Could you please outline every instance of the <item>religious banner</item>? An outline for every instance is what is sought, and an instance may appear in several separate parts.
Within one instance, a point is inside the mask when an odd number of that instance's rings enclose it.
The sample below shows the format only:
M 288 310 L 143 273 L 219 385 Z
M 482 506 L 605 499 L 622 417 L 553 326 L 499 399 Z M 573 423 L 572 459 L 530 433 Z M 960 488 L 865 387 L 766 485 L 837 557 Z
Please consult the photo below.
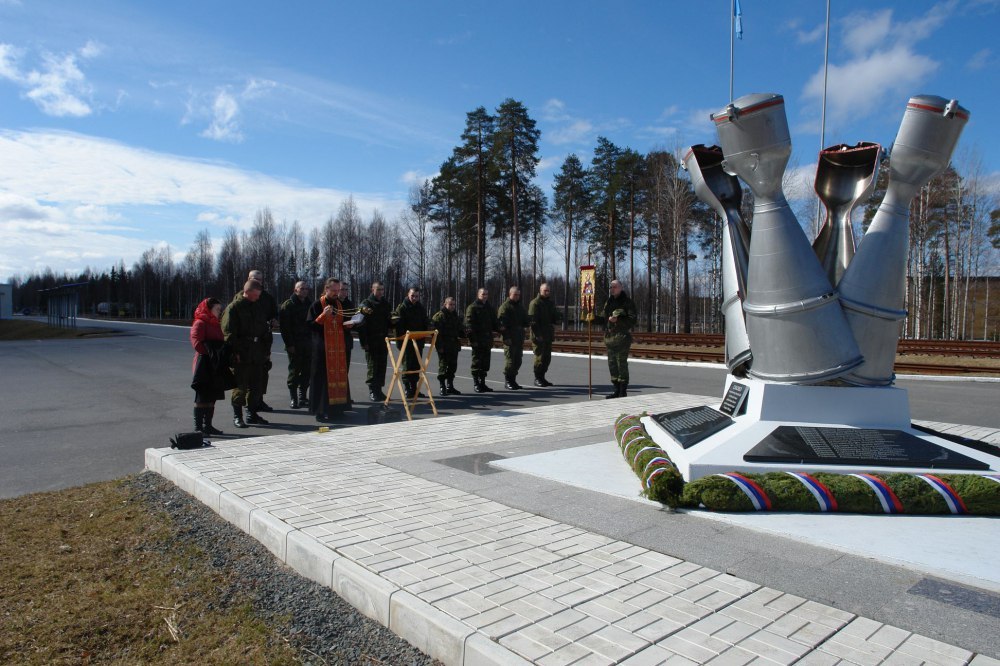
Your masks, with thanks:
M 580 266 L 580 321 L 593 321 L 594 317 L 596 280 L 594 265 Z

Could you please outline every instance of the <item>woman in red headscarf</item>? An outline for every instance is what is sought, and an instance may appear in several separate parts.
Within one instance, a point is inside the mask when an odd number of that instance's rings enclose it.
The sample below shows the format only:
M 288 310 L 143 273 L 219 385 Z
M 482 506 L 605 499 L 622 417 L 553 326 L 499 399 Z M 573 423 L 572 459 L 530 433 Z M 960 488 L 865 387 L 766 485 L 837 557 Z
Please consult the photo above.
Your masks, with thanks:
M 214 298 L 207 298 L 197 306 L 190 332 L 190 338 L 195 354 L 192 368 L 193 372 L 192 387 L 195 391 L 194 418 L 195 430 L 210 435 L 224 434 L 212 425 L 216 401 L 224 398 L 224 392 L 227 387 L 226 376 L 228 372 L 228 363 L 224 356 L 224 337 L 219 318 L 223 309 L 221 302 Z

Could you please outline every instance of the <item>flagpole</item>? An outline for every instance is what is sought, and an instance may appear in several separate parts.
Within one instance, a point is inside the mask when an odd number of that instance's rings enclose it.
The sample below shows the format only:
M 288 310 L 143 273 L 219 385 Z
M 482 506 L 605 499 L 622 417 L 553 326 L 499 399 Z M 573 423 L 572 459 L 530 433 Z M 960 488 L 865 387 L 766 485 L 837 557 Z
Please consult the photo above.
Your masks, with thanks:
M 729 95 L 730 103 L 732 103 L 734 98 L 734 53 L 735 31 L 735 24 L 736 0 L 731 0 L 731 5 L 729 13 L 730 33 L 730 66 L 729 89 Z

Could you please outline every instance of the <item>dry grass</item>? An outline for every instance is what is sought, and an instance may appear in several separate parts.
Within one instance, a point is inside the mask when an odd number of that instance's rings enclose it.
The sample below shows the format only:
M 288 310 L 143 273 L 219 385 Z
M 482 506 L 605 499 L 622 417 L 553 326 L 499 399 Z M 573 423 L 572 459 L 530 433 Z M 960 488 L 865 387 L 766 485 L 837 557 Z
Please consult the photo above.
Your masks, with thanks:
M 56 339 L 73 339 L 93 337 L 104 337 L 118 334 L 114 329 L 80 327 L 73 329 L 52 327 L 43 322 L 20 320 L 0 320 L 0 341 L 29 340 Z
M 250 600 L 220 600 L 220 591 L 227 587 L 222 575 L 195 549 L 173 538 L 177 528 L 166 514 L 154 511 L 132 495 L 123 481 L 111 481 L 53 493 L 35 494 L 0 502 L 0 663 L 48 664 L 133 663 L 161 664 L 204 663 L 275 664 L 298 663 L 295 651 L 253 614 Z

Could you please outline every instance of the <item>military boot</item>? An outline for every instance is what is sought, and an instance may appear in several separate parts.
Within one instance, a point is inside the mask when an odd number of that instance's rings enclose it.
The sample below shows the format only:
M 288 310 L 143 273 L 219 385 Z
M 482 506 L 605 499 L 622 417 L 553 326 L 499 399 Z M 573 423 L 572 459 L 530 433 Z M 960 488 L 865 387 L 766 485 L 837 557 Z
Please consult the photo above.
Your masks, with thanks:
M 618 381 L 613 381 L 614 389 L 613 393 L 606 396 L 605 399 L 614 399 L 620 397 L 620 385 Z
M 627 391 L 628 383 L 623 381 L 624 382 L 619 382 L 619 397 L 627 397 Z
M 494 392 L 494 390 L 487 385 L 485 376 L 480 379 L 481 384 L 482 392 L 488 393 L 490 392 Z
M 224 432 L 213 427 L 213 421 L 215 409 L 214 405 L 205 409 L 204 422 L 204 434 L 211 435 L 223 435 Z
M 439 386 L 440 384 L 439 395 L 442 397 L 447 397 L 449 394 L 448 388 L 446 382 L 446 380 L 442 378 L 443 379 L 439 379 Z
M 201 407 L 194 407 L 193 412 L 194 426 L 194 430 L 198 432 L 206 433 L 204 424 L 205 418 L 205 409 Z
M 268 421 L 261 416 L 257 410 L 252 409 L 248 407 L 247 410 L 247 414 L 244 421 L 248 424 L 261 425 L 269 425 L 269 421 Z
M 295 387 L 289 387 L 290 399 L 289 405 L 291 409 L 298 409 L 300 406 L 298 398 L 298 394 Z
M 307 395 L 307 387 L 301 385 L 298 389 L 298 400 L 300 408 L 308 408 L 309 405 Z
M 376 389 L 373 385 L 369 389 L 369 398 L 371 402 L 378 402 L 379 400 L 378 394 Z
M 243 415 L 243 410 L 242 406 L 238 405 L 233 405 L 234 417 L 234 425 L 236 428 L 243 429 L 248 428 L 248 425 L 244 422 Z
M 456 389 L 454 385 L 454 378 L 450 378 L 446 380 L 447 390 L 449 395 L 462 395 L 461 392 Z
M 478 377 L 474 377 L 474 392 L 481 393 L 485 392 L 484 383 L 482 379 Z
M 538 382 L 540 380 L 542 388 L 543 387 L 547 387 L 554 386 L 552 382 L 548 381 L 544 374 L 540 375 Z

